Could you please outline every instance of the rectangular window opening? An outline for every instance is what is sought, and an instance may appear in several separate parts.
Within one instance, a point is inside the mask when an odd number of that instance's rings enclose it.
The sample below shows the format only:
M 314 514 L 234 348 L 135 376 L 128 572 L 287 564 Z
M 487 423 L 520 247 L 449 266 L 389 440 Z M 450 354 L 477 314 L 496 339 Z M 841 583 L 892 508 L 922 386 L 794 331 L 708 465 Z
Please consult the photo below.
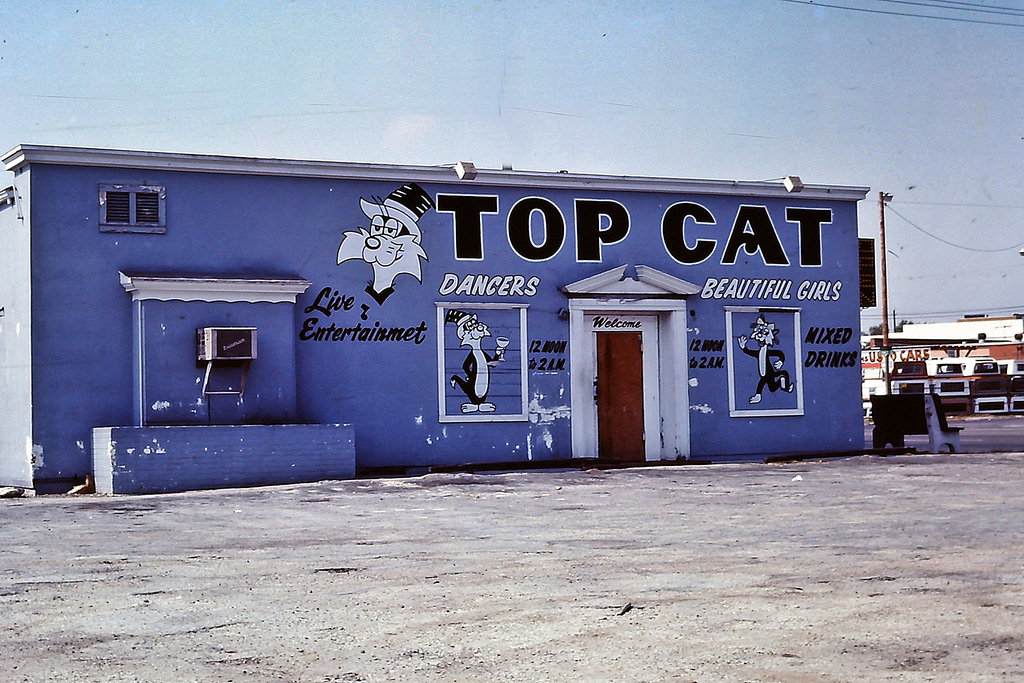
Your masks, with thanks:
M 800 312 L 799 308 L 740 306 L 726 306 L 726 356 L 729 390 L 729 417 L 758 417 L 804 415 Z
M 99 188 L 100 232 L 126 232 L 163 234 L 166 230 L 165 213 L 165 188 L 156 186 L 140 185 L 133 186 L 129 185 L 100 184 Z
M 110 223 L 131 223 L 130 198 L 131 196 L 129 192 L 108 192 L 106 199 L 106 207 L 105 222 Z
M 155 192 L 141 191 L 136 193 L 136 211 L 135 218 L 137 223 L 142 224 L 160 224 L 159 199 L 159 193 Z
M 527 304 L 437 302 L 437 338 L 439 422 L 501 422 L 524 421 L 528 420 L 528 370 L 526 349 L 527 337 Z

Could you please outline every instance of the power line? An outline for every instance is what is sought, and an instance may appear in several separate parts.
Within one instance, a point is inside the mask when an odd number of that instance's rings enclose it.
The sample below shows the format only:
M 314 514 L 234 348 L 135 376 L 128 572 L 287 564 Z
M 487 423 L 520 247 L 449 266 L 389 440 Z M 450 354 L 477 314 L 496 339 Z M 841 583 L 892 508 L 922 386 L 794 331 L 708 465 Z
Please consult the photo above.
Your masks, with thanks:
M 978 19 L 906 12 L 899 12 L 891 10 L 877 9 L 862 7 L 853 7 L 809 0 L 779 0 L 794 4 L 802 4 L 815 7 L 820 7 L 884 15 L 931 19 L 998 26 L 1024 28 L 1024 24 L 1020 23 L 1006 22 Z M 968 12 L 973 10 L 960 10 L 956 8 L 929 5 L 935 9 L 943 9 Z
M 890 206 L 889 210 L 910 225 L 924 234 L 938 241 L 950 246 L 967 251 L 986 253 L 993 253 L 1013 250 L 1019 248 L 1024 245 L 1024 241 L 1005 247 L 990 249 L 978 248 L 957 244 L 936 235 L 928 231 L 911 221 Z
M 954 316 L 963 317 L 965 314 L 965 309 L 961 309 L 952 311 L 910 311 L 910 312 L 898 310 L 890 311 L 890 315 L 895 312 L 898 318 L 907 319 L 911 317 L 948 316 Z M 1012 314 L 1024 311 L 1024 304 L 1020 305 L 982 309 L 969 309 L 969 314 Z M 867 313 L 862 311 L 861 318 L 873 320 L 876 319 L 881 320 L 882 316 L 881 312 L 875 313 Z
M 889 280 L 896 280 L 902 282 L 928 280 L 938 280 L 951 281 L 959 279 L 972 278 L 990 278 L 997 277 L 1004 280 L 1009 274 L 989 267 L 983 270 L 974 270 L 970 271 L 960 270 L 951 273 L 945 272 L 924 274 L 926 275 L 889 276 Z
M 934 9 L 956 11 L 984 13 L 1020 17 L 1024 17 L 1024 10 L 1014 8 L 983 5 L 977 3 L 957 2 L 950 0 L 936 0 L 932 2 L 926 2 L 919 0 L 877 0 L 875 1 L 903 5 L 922 6 Z
M 939 2 L 944 4 L 991 9 L 1002 9 L 1024 13 L 1024 9 L 992 5 L 983 3 L 952 0 L 934 0 L 935 2 Z
M 971 207 L 976 208 L 999 208 L 1024 209 L 1024 205 L 1010 205 L 990 204 L 972 203 L 950 202 L 924 201 L 915 201 L 895 200 L 886 204 L 890 206 L 894 203 L 902 205 L 920 205 L 943 206 Z

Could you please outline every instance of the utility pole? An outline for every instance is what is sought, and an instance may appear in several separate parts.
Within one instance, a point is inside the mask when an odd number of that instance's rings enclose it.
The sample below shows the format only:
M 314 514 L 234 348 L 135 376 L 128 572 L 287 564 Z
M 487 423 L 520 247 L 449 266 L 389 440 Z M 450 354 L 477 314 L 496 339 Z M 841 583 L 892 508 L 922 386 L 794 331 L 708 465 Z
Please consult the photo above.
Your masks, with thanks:
M 882 315 L 882 342 L 883 376 L 887 394 L 891 394 L 891 383 L 890 362 L 891 350 L 889 336 L 889 315 L 887 282 L 885 220 L 884 203 L 892 200 L 893 195 L 880 191 L 878 198 L 880 237 L 879 241 L 880 259 L 880 280 Z

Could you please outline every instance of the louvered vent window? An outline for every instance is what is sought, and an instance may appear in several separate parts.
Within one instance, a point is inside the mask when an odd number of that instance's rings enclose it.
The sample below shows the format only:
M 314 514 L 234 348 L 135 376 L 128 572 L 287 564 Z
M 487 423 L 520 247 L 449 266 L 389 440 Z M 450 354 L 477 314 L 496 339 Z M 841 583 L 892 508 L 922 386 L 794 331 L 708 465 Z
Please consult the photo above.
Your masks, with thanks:
M 110 223 L 131 223 L 130 202 L 130 192 L 108 192 L 106 199 L 106 209 L 105 222 Z
M 140 192 L 135 193 L 136 205 L 136 222 L 140 224 L 160 224 L 160 213 L 159 209 L 160 205 L 158 192 Z
M 166 231 L 165 218 L 165 191 L 163 187 L 142 185 L 134 186 L 102 184 L 99 189 L 100 219 L 100 230 L 104 232 L 123 232 L 162 233 Z

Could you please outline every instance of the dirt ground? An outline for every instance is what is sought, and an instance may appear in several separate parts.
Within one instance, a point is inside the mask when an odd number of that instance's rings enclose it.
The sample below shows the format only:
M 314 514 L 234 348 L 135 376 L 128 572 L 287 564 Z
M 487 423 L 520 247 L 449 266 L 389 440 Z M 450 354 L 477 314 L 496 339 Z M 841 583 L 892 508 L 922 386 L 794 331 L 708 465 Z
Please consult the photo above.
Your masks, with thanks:
M 779 465 L 754 464 L 652 468 L 612 471 L 536 471 L 486 475 L 450 474 L 140 497 L 71 496 L 0 499 L 0 681 L 888 681 L 1024 681 L 1024 454 L 988 455 L 865 457 Z

